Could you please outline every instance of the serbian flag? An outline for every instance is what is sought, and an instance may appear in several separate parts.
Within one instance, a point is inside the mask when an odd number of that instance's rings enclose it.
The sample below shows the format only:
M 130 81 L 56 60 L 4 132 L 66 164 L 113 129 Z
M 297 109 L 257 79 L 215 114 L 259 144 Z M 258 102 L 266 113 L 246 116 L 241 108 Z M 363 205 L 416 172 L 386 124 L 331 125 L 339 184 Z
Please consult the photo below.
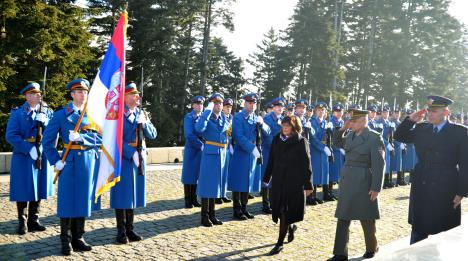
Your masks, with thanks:
M 93 83 L 88 98 L 87 115 L 91 122 L 96 125 L 102 131 L 102 143 L 99 169 L 96 186 L 95 200 L 97 201 L 98 197 L 113 186 L 120 180 L 122 152 L 123 132 L 124 102 L 125 80 L 125 54 L 127 21 L 127 12 L 121 14 L 113 35 L 99 70 Z

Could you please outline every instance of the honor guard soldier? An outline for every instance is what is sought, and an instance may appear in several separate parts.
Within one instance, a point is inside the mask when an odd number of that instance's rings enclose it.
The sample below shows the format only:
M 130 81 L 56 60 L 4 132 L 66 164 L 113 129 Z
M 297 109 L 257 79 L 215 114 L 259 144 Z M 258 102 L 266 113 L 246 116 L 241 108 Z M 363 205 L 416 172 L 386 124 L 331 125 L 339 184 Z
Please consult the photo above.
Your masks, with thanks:
M 403 164 L 402 162 L 403 167 L 403 171 L 406 172 L 411 173 L 413 170 L 416 164 L 417 160 L 415 148 L 413 143 L 404 144 L 406 145 L 406 152 L 403 156 Z M 414 113 L 414 110 L 408 109 L 407 108 L 405 118 Z M 403 179 L 404 183 L 407 183 L 404 181 Z
M 203 104 L 205 99 L 201 96 L 196 96 L 191 99 L 192 108 L 193 110 L 185 115 L 184 120 L 184 130 L 185 142 L 183 160 L 182 176 L 181 180 L 184 185 L 184 189 L 185 207 L 188 208 L 199 207 L 201 206 L 197 199 L 196 191 L 200 168 L 200 163 L 202 151 L 204 147 L 202 136 L 195 129 L 195 125 L 199 118 L 203 109 Z
M 232 132 L 232 123 L 233 117 L 232 112 L 233 104 L 233 100 L 229 98 L 225 98 L 223 102 L 223 112 L 226 118 L 229 123 L 229 128 L 227 132 L 228 140 L 228 144 L 226 156 L 225 165 L 222 182 L 221 189 L 221 193 L 222 197 L 216 200 L 216 204 L 229 203 L 233 201 L 227 197 L 227 180 L 228 180 L 230 160 L 234 151 L 233 147 Z
M 387 106 L 383 106 L 381 113 L 381 117 L 379 121 L 383 129 L 382 134 L 386 150 L 385 157 L 386 166 L 383 189 L 395 187 L 395 185 L 392 181 L 391 160 L 392 156 L 395 152 L 395 149 L 393 139 L 393 134 L 395 130 L 394 127 L 394 123 L 390 121 L 389 116 L 390 108 Z
M 316 193 L 317 186 L 322 186 L 323 190 L 323 199 L 329 201 L 331 198 L 328 190 L 329 178 L 329 159 L 333 154 L 331 147 L 327 146 L 327 130 L 334 127 L 326 121 L 325 116 L 327 108 L 327 104 L 323 102 L 319 102 L 315 104 L 315 114 L 310 121 L 312 126 L 311 130 L 310 143 L 311 150 L 310 150 L 313 175 L 313 180 L 314 190 L 311 195 L 307 198 L 307 204 L 315 205 L 323 203 L 323 200 L 317 198 Z
M 344 163 L 345 157 L 345 152 L 343 148 L 340 148 L 333 145 L 333 162 L 330 162 L 330 178 L 328 186 L 328 190 L 331 198 L 337 201 L 337 197 L 333 194 L 333 185 L 339 181 L 340 173 Z M 344 108 L 342 104 L 338 103 L 333 106 L 332 110 L 332 114 L 330 117 L 330 123 L 333 124 L 333 132 L 334 132 L 342 128 L 344 124 L 343 118 L 343 112 Z
M 204 148 L 202 153 L 200 167 L 200 175 L 198 180 L 197 195 L 202 199 L 201 220 L 201 224 L 206 227 L 210 227 L 214 225 L 222 225 L 222 222 L 215 217 L 215 199 L 224 197 L 222 188 L 225 169 L 229 166 L 225 166 L 228 143 L 228 132 L 230 128 L 230 123 L 222 111 L 224 96 L 218 93 L 213 93 L 208 100 L 209 104 L 201 115 L 195 126 L 196 131 L 201 134 L 205 142 Z
M 369 105 L 367 109 L 369 113 L 368 116 L 369 120 L 368 127 L 372 130 L 376 131 L 382 134 L 383 130 L 383 125 L 378 121 L 377 116 L 378 107 L 376 105 L 372 104 L 370 105 Z
M 274 106 L 270 101 L 268 104 L 267 102 L 266 109 L 266 114 L 270 113 L 273 109 L 273 105 Z
M 95 198 L 95 186 L 99 164 L 99 150 L 102 144 L 102 138 L 98 128 L 88 118 L 83 110 L 88 97 L 89 85 L 87 80 L 79 78 L 68 83 L 66 87 L 70 91 L 73 102 L 60 109 L 56 110 L 45 131 L 43 141 L 44 151 L 50 162 L 53 162 L 60 175 L 58 179 L 58 199 L 57 214 L 60 218 L 60 236 L 63 255 L 70 255 L 71 248 L 75 251 L 91 251 L 91 246 L 86 243 L 83 238 L 85 231 L 85 218 L 91 216 L 91 211 L 100 208 L 93 203 Z M 56 141 L 58 134 L 64 144 L 64 150 L 69 149 L 67 157 L 62 161 L 56 146 Z M 78 119 L 83 112 L 81 124 Z M 69 230 L 71 230 L 71 246 L 70 241 Z M 69 141 L 72 146 L 68 147 Z
M 145 168 L 146 164 L 146 149 L 145 138 L 151 139 L 155 139 L 157 135 L 157 130 L 150 121 L 145 111 L 140 107 L 141 103 L 141 99 L 135 83 L 129 83 L 125 89 L 125 104 L 123 132 L 122 158 L 120 180 L 111 188 L 110 197 L 110 207 L 115 209 L 116 220 L 117 224 L 117 234 L 116 241 L 124 245 L 130 241 L 139 241 L 143 238 L 133 231 L 134 213 L 135 208 L 146 206 L 146 172 Z
M 270 149 L 273 139 L 281 130 L 281 120 L 283 119 L 284 103 L 284 98 L 275 98 L 270 102 L 273 106 L 272 112 L 269 113 L 265 116 L 264 121 L 271 129 L 270 135 L 263 137 L 262 144 L 263 159 L 264 163 L 262 166 L 262 181 L 266 169 L 266 165 L 268 161 L 270 153 Z M 273 213 L 270 207 L 269 192 L 269 187 L 262 182 L 261 194 L 262 198 L 262 211 L 267 214 Z
M 293 116 L 294 114 L 295 104 L 293 103 L 288 103 L 286 107 L 286 116 Z
M 10 201 L 16 201 L 18 214 L 18 223 L 17 233 L 21 235 L 25 234 L 26 230 L 30 232 L 37 231 L 44 231 L 46 228 L 39 223 L 39 209 L 41 199 L 46 199 L 54 194 L 54 188 L 52 183 L 53 169 L 49 163 L 45 155 L 41 155 L 42 149 L 42 129 L 46 127 L 52 116 L 52 111 L 42 101 L 42 97 L 40 87 L 38 83 L 32 82 L 25 87 L 19 92 L 26 98 L 26 102 L 20 107 L 12 109 L 7 125 L 6 134 L 6 141 L 13 146 L 13 153 L 11 161 L 10 178 Z M 28 208 L 28 212 L 26 215 L 26 208 Z
M 306 117 L 306 111 L 308 106 L 308 102 L 304 99 L 300 99 L 295 102 L 295 116 L 297 116 L 301 121 L 301 122 L 303 129 L 301 135 L 308 140 L 310 140 L 312 126 L 310 121 Z
M 334 145 L 345 149 L 346 153 L 346 160 L 342 170 L 340 180 L 339 199 L 334 217 L 338 218 L 333 252 L 334 256 L 327 261 L 339 261 L 348 260 L 348 252 L 349 228 L 351 220 L 360 220 L 364 233 L 366 247 L 366 251 L 363 257 L 365 259 L 374 257 L 378 249 L 376 234 L 376 224 L 375 220 L 380 218 L 378 203 L 378 196 L 382 187 L 382 179 L 384 172 L 385 165 L 384 156 L 385 152 L 383 140 L 380 134 L 368 128 L 367 110 L 354 110 L 352 118 L 345 123 L 344 127 L 334 133 Z M 351 131 L 346 136 L 344 135 L 350 127 Z
M 429 96 L 427 108 L 413 113 L 403 121 L 397 129 L 395 135 L 395 139 L 404 143 L 413 143 L 415 147 L 418 161 L 411 177 L 411 187 L 409 209 L 409 222 L 412 226 L 411 239 L 411 245 L 432 235 L 459 226 L 461 222 L 461 205 L 462 198 L 468 196 L 468 129 L 464 126 L 452 123 L 448 119 L 449 107 L 454 101 L 441 96 Z M 427 113 L 427 122 L 422 122 Z
M 402 163 L 403 163 L 403 156 L 407 153 L 405 144 L 395 140 L 394 143 L 394 154 L 391 155 L 391 173 L 396 173 L 397 175 L 397 180 L 394 186 L 407 185 L 405 181 L 404 180 L 404 175 Z M 393 110 L 391 119 L 390 121 L 393 123 L 395 130 L 400 124 L 401 110 L 397 107 Z
M 262 118 L 254 113 L 257 105 L 258 95 L 255 93 L 250 93 L 243 96 L 245 102 L 244 109 L 234 116 L 232 129 L 233 139 L 235 140 L 234 153 L 229 167 L 228 188 L 233 194 L 233 217 L 239 220 L 251 219 L 255 217 L 247 210 L 248 197 L 249 192 L 260 192 L 262 159 L 261 150 L 262 136 L 266 136 L 270 134 L 270 129 L 268 125 L 264 123 Z
M 314 106 L 313 104 L 309 104 L 308 108 L 307 106 L 307 111 L 306 115 L 307 121 L 311 121 L 310 120 L 314 114 Z

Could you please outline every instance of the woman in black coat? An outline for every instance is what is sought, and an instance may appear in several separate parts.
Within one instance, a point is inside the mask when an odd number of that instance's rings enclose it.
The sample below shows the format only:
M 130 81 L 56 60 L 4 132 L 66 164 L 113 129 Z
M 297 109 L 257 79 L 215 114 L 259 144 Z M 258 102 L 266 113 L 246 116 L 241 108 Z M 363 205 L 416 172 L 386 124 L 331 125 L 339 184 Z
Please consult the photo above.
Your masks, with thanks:
M 305 207 L 305 197 L 311 193 L 313 189 L 311 182 L 312 174 L 310 159 L 309 146 L 308 140 L 300 135 L 302 129 L 300 119 L 295 116 L 287 116 L 281 122 L 282 128 L 280 133 L 274 137 L 270 150 L 270 155 L 264 177 L 263 182 L 270 183 L 271 187 L 270 199 L 272 211 L 272 219 L 276 224 L 280 219 L 279 234 L 279 238 L 274 248 L 270 251 L 269 255 L 274 255 L 280 252 L 283 248 L 283 242 L 288 231 L 288 243 L 294 239 L 294 232 L 298 227 L 292 223 L 302 221 L 304 217 Z

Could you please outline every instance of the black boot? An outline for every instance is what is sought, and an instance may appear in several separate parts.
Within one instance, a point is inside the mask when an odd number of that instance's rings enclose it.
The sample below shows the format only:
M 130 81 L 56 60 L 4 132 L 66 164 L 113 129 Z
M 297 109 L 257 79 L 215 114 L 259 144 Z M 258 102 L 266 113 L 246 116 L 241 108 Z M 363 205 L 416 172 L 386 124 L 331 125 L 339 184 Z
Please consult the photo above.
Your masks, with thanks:
M 88 244 L 84 240 L 83 236 L 85 232 L 85 220 L 84 216 L 79 218 L 73 218 L 71 222 L 72 242 L 71 240 L 72 247 L 74 251 L 91 251 L 92 247 Z
M 241 210 L 244 215 L 249 219 L 253 219 L 255 217 L 247 210 L 248 198 L 248 192 L 242 192 L 241 195 Z
M 317 203 L 318 204 L 323 204 L 324 202 L 323 200 L 319 199 L 316 195 L 317 190 L 318 186 L 316 185 L 314 185 L 314 192 L 313 192 L 315 200 Z M 322 187 L 321 185 L 320 187 Z M 323 194 L 325 194 L 324 192 Z
M 207 227 L 212 227 L 213 225 L 209 218 L 209 199 L 207 198 L 202 198 L 201 211 L 201 225 Z
M 333 189 L 334 184 L 335 183 L 331 182 L 329 184 L 329 193 L 332 199 L 333 198 L 335 201 L 338 200 L 338 197 L 334 194 Z
M 262 202 L 262 212 L 266 213 L 267 214 L 272 214 L 272 210 L 270 206 L 269 193 L 269 189 L 267 188 L 261 188 Z
M 222 204 L 223 202 L 222 198 L 218 198 L 214 199 L 216 204 Z
M 184 183 L 184 194 L 185 208 L 193 208 L 191 197 L 191 185 L 185 185 Z
M 221 225 L 223 224 L 220 220 L 216 218 L 215 213 L 215 200 L 213 199 L 209 199 L 209 220 L 213 223 L 211 224 L 217 225 Z
M 383 189 L 385 189 L 389 188 L 389 179 L 388 174 L 385 174 L 384 177 Z
M 71 254 L 71 249 L 70 240 L 71 238 L 69 232 L 71 225 L 71 218 L 60 218 L 60 230 L 61 250 L 62 254 L 68 256 Z
M 141 241 L 143 238 L 141 236 L 134 232 L 134 209 L 127 209 L 125 210 L 126 214 L 126 225 L 125 223 L 126 234 L 129 240 L 133 242 L 134 241 Z
M 45 231 L 46 227 L 40 224 L 39 219 L 39 214 L 38 216 L 40 205 L 40 200 L 38 201 L 31 201 L 29 202 L 28 213 L 28 220 L 27 224 L 28 230 L 29 232 L 40 231 Z
M 314 186 L 314 188 L 312 192 L 309 196 L 306 197 L 306 204 L 309 205 L 314 205 L 314 206 L 318 204 L 316 197 L 316 186 Z
M 126 214 L 124 209 L 115 209 L 116 220 L 117 224 L 117 232 L 116 241 L 121 244 L 126 244 L 129 242 L 126 234 L 125 225 L 125 214 Z
M 224 203 L 229 203 L 233 201 L 226 196 L 221 198 Z
M 233 198 L 233 217 L 238 220 L 245 220 L 248 218 L 242 213 L 241 209 L 240 192 L 232 192 Z
M 277 244 L 276 244 L 274 248 L 267 254 L 270 256 L 272 256 L 280 253 L 283 249 L 284 248 L 283 245 Z
M 348 259 L 348 257 L 343 255 L 334 255 L 333 257 L 327 260 L 328 261 L 347 261 Z
M 17 202 L 18 221 L 18 225 L 17 232 L 19 235 L 23 235 L 25 234 L 27 229 L 27 225 L 26 220 L 27 222 L 27 216 L 25 210 L 27 206 L 28 203 L 26 202 Z
M 395 183 L 393 183 L 392 179 L 392 175 L 394 174 L 390 173 L 388 175 L 388 187 L 391 188 L 395 187 Z
M 330 201 L 335 201 L 335 199 L 331 196 L 331 192 L 329 188 L 329 185 L 325 184 L 324 186 L 323 184 L 323 201 L 327 202 Z
M 404 172 L 405 171 L 401 171 L 397 173 L 397 184 L 401 186 L 405 186 L 409 184 L 405 181 Z
M 196 190 L 197 192 L 197 185 L 195 184 L 196 185 L 191 185 L 191 202 L 194 207 L 201 207 L 201 204 L 198 202 L 197 197 Z
M 248 199 L 254 199 L 255 197 L 255 196 L 249 193 L 248 195 Z
M 288 228 L 288 243 L 292 242 L 294 239 L 294 232 L 297 230 L 297 226 L 293 224 L 291 224 Z

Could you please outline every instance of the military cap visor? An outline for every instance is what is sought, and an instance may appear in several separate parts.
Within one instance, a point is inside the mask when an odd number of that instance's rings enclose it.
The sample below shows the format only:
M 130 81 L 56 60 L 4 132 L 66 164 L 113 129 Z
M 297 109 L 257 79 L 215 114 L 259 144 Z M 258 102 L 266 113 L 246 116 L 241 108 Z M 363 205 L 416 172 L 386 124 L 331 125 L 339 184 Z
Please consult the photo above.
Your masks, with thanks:
M 227 105 L 232 106 L 233 106 L 233 100 L 229 98 L 228 99 L 224 99 L 223 104 L 225 106 L 229 106 Z
M 214 102 L 223 103 L 224 99 L 223 95 L 219 93 L 215 93 L 213 94 L 208 98 L 208 102 Z
M 203 103 L 205 101 L 204 97 L 200 96 L 195 96 L 191 98 L 191 103 Z
M 358 109 L 354 109 L 350 111 L 352 112 L 352 116 L 350 119 L 351 120 L 356 120 L 360 118 L 364 117 L 368 115 L 369 111 L 365 110 Z
M 302 99 L 298 100 L 295 102 L 296 107 L 299 106 L 307 107 L 308 106 L 308 102 Z
M 254 102 L 256 103 L 258 99 L 258 95 L 255 93 L 251 93 L 244 95 L 243 98 L 245 101 L 250 102 Z
M 38 83 L 34 82 L 30 83 L 27 86 L 20 90 L 20 94 L 25 95 L 27 93 L 41 93 L 40 86 Z
M 66 87 L 69 91 L 80 90 L 89 90 L 90 84 L 88 80 L 82 78 L 78 78 L 69 82 Z
M 427 106 L 429 108 L 442 108 L 447 107 L 453 103 L 453 100 L 450 99 L 442 96 L 432 95 L 431 95 L 426 98 L 428 99 Z

